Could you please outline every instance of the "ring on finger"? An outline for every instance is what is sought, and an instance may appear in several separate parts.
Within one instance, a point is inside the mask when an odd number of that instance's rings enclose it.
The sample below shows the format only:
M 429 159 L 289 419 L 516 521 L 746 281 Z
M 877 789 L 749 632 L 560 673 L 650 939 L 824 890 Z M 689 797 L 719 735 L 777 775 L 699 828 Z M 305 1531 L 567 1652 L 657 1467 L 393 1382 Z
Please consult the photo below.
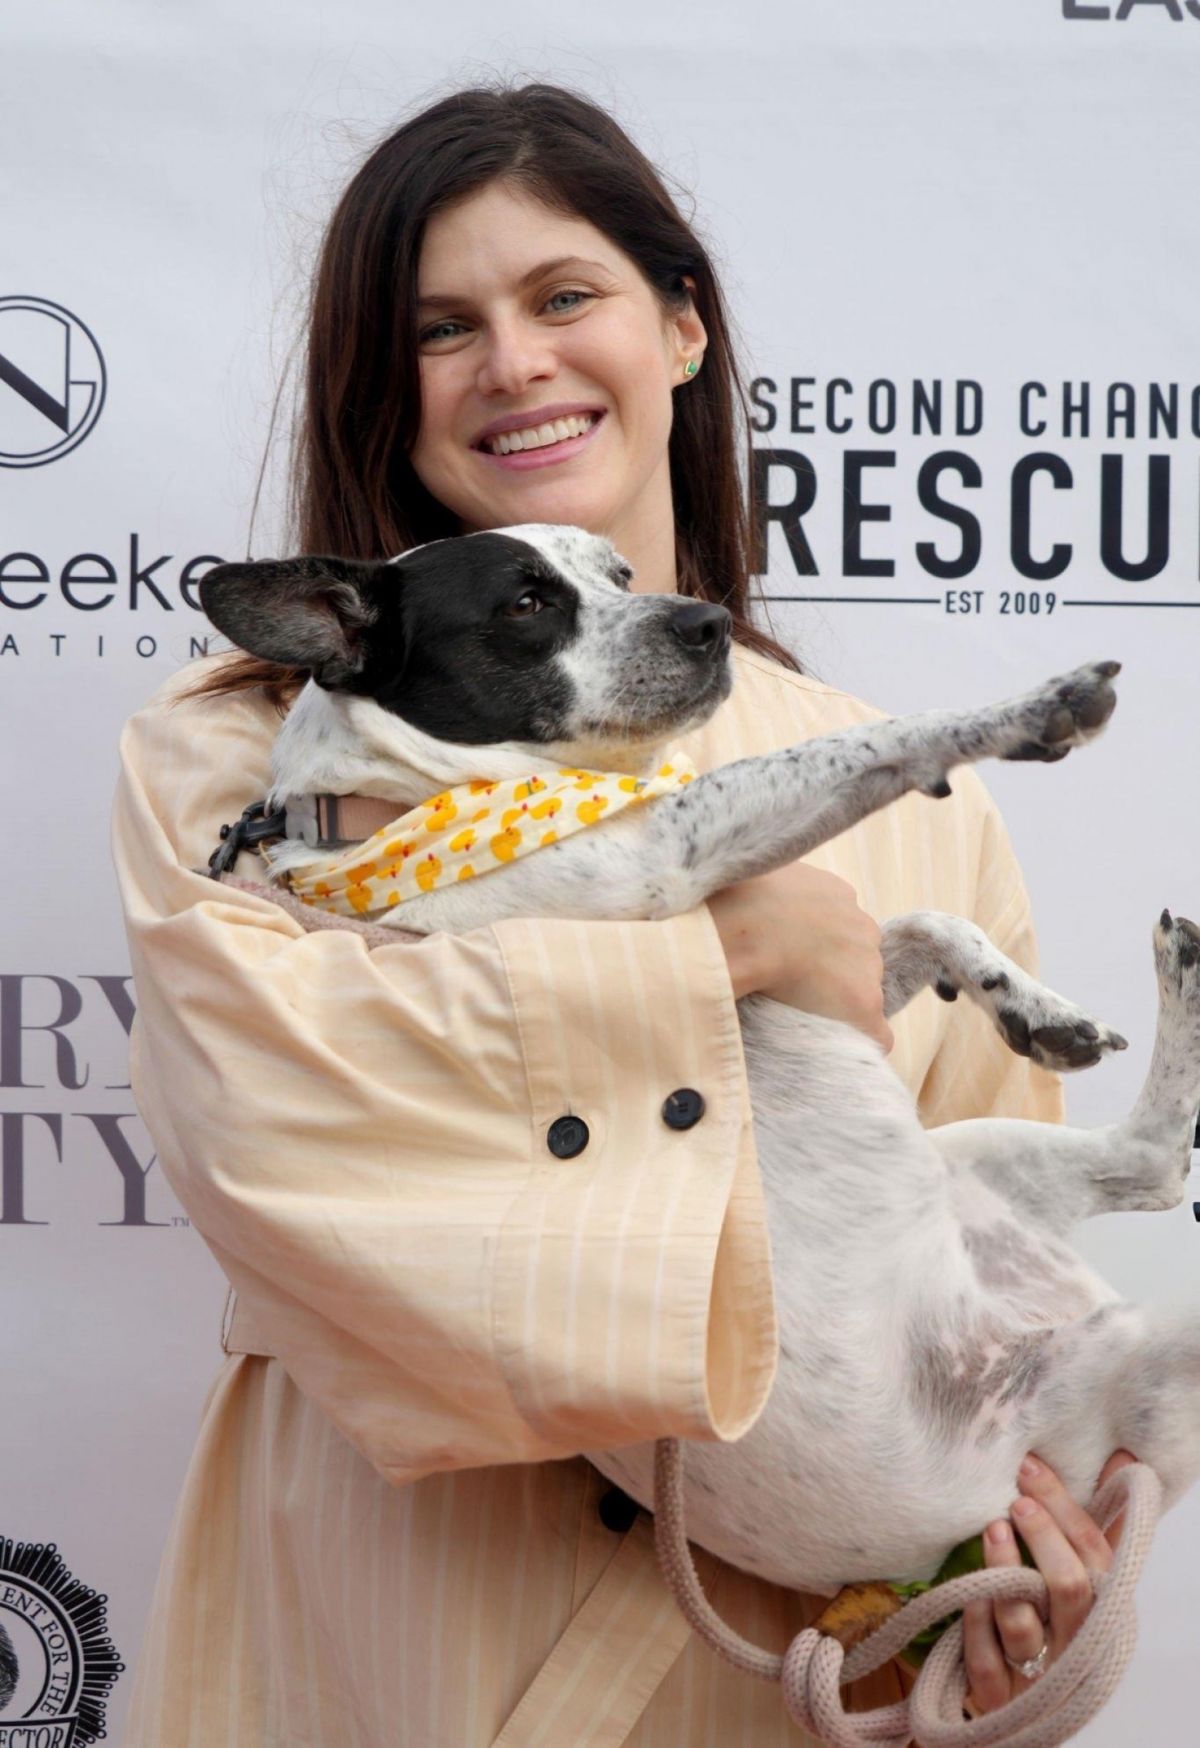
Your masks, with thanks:
M 1011 1667 L 1020 1669 L 1025 1662 L 1033 1663 L 1042 1656 L 1048 1641 L 1048 1628 L 1040 1612 L 1032 1602 L 1012 1599 L 997 1599 L 994 1608 L 998 1638 L 1002 1652 Z
M 1047 1638 L 1036 1657 L 1025 1660 L 1015 1660 L 1004 1652 L 1006 1662 L 1027 1680 L 1035 1680 L 1044 1673 L 1049 1655 L 1049 1643 Z

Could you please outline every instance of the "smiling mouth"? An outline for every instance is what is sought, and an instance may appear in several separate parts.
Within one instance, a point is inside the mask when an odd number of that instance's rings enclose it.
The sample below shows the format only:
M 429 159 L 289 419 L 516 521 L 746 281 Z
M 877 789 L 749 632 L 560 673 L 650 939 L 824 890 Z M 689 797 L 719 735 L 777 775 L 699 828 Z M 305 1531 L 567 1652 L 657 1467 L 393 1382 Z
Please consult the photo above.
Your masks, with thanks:
M 486 438 L 472 447 L 494 459 L 506 459 L 510 456 L 565 453 L 579 445 L 605 417 L 605 409 L 595 409 L 586 413 L 548 421 L 540 426 L 510 431 Z

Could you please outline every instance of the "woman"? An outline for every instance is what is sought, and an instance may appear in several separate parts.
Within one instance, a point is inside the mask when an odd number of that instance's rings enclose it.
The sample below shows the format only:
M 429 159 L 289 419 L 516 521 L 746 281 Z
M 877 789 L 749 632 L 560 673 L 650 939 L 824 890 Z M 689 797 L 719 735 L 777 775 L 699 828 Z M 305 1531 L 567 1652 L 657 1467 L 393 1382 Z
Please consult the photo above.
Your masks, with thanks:
M 222 656 L 200 678 L 172 679 L 125 730 L 114 837 L 139 998 L 133 1084 L 170 1181 L 240 1296 L 171 1533 L 136 1675 L 126 1748 L 389 1745 L 801 1743 L 776 1689 L 739 1674 L 691 1638 L 654 1571 L 646 1513 L 630 1529 L 581 1451 L 661 1436 L 738 1438 L 761 1412 L 776 1361 L 769 1263 L 733 1002 L 751 989 L 858 1025 L 881 1042 L 932 1124 L 985 1113 L 1061 1117 L 1058 1083 L 1003 1048 L 979 1017 L 924 1000 L 886 1026 L 876 916 L 926 904 L 971 914 L 1021 964 L 1035 959 L 1027 898 L 999 817 L 973 773 L 960 773 L 951 802 L 910 797 L 800 863 L 664 923 L 525 922 L 373 950 L 347 932 L 306 933 L 280 905 L 200 875 L 219 825 L 265 791 L 270 740 L 303 675 Z M 635 568 L 634 588 L 721 600 L 736 616 L 736 688 L 712 722 L 682 743 L 701 769 L 879 714 L 809 678 L 746 617 L 751 531 L 736 462 L 746 433 L 722 298 L 708 258 L 650 166 L 609 116 L 572 92 L 538 85 L 457 92 L 409 121 L 375 150 L 348 186 L 325 236 L 314 287 L 296 499 L 296 547 L 373 558 L 452 533 L 539 520 L 604 531 Z M 1033 1508 L 1020 1529 L 1050 1588 L 1048 1625 L 1030 1604 L 974 1607 L 966 1623 L 972 1710 L 990 1711 L 1026 1685 L 1012 1663 L 1061 1653 L 1091 1606 L 1087 1572 L 1111 1565 L 1112 1546 L 1045 1467 L 1019 1487 Z M 727 1621 L 778 1650 L 824 1605 L 709 1562 L 710 1592 Z M 492 452 L 491 426 L 542 426 L 558 406 L 599 414 L 586 437 L 514 463 Z M 661 1121 L 662 1096 L 683 1084 L 703 1091 L 707 1114 L 684 1139 Z M 586 1116 L 593 1141 L 569 1163 L 547 1152 L 548 1128 L 564 1110 Z M 854 1688 L 857 1708 L 894 1700 L 908 1679 L 898 1664 Z M 987 1546 L 990 1565 L 1019 1561 L 1012 1534 Z

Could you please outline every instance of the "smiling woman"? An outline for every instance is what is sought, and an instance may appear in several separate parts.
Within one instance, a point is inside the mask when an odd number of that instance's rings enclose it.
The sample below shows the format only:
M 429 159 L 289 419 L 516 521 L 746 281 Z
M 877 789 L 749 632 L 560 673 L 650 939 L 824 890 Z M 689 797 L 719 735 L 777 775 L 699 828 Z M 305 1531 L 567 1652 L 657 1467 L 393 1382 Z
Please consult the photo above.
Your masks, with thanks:
M 810 1739 L 787 1719 L 779 1691 L 718 1660 L 694 1637 L 659 1576 L 648 1520 L 583 1457 L 658 1438 L 738 1441 L 764 1411 L 778 1360 L 772 1269 L 736 1001 L 752 991 L 859 1028 L 887 1051 L 877 917 L 930 907 L 967 916 L 1025 970 L 1037 968 L 1028 900 L 997 810 L 969 772 L 944 801 L 911 795 L 803 859 L 662 920 L 506 917 L 491 926 L 383 942 L 263 895 L 259 859 L 245 850 L 220 886 L 203 872 L 219 827 L 268 790 L 278 725 L 317 747 L 330 635 L 346 681 L 346 721 L 364 732 L 360 626 L 388 620 L 376 742 L 424 723 L 430 743 L 462 740 L 473 696 L 481 769 L 504 748 L 521 769 L 551 741 L 543 688 L 488 665 L 489 651 L 562 647 L 563 688 L 576 701 L 598 670 L 639 683 L 615 635 L 582 647 L 568 592 L 535 566 L 508 576 L 481 562 L 476 590 L 451 550 L 417 559 L 425 636 L 414 641 L 406 566 L 383 562 L 454 535 L 565 522 L 609 539 L 598 587 L 616 616 L 631 591 L 681 595 L 729 609 L 734 689 L 679 748 L 701 773 L 882 714 L 812 679 L 750 619 L 748 581 L 758 570 L 741 370 L 710 257 L 653 166 L 601 107 L 561 87 L 456 90 L 380 141 L 337 202 L 316 266 L 293 479 L 291 558 L 256 565 L 249 612 L 281 597 L 314 607 L 304 640 L 206 660 L 169 681 L 126 726 L 112 837 L 138 998 L 132 1086 L 169 1183 L 237 1292 L 236 1305 L 163 1561 L 131 1699 L 125 1747 L 452 1744 L 457 1748 L 692 1748 L 707 1740 L 795 1748 Z M 1061 1117 L 1057 1080 L 1007 1049 L 982 1018 L 933 1003 L 897 1015 L 891 1062 L 930 1126 L 985 1115 Z M 1103 1537 L 1043 1469 L 1031 1547 L 1061 1605 L 1103 1564 Z M 781 1652 L 825 1602 L 714 1561 L 722 1615 L 738 1631 Z M 993 1709 L 1040 1654 L 1038 1620 L 1018 1613 L 972 1624 L 975 1704 Z M 897 1700 L 907 1676 L 892 1664 L 850 1687 L 852 1709 Z M 364 612 L 347 612 L 347 559 L 369 567 L 381 590 Z M 463 646 L 438 580 L 447 562 L 471 636 Z M 1056 1656 L 1083 1617 L 1059 1606 L 1047 1656 Z M 515 743 L 507 703 L 520 682 L 534 705 Z M 337 781 L 381 796 L 347 760 Z M 672 610 L 693 622 L 726 617 L 697 605 Z
M 425 329 L 421 341 L 422 420 L 410 460 L 425 489 L 456 513 L 464 530 L 528 521 L 576 523 L 607 534 L 633 567 L 636 589 L 675 592 L 677 554 L 662 533 L 672 528 L 670 450 L 674 389 L 706 349 L 707 333 L 695 305 L 696 277 L 685 272 L 675 307 L 664 309 L 633 260 L 584 219 L 564 215 L 507 183 L 497 182 L 435 214 L 426 229 L 420 265 L 421 293 L 456 317 Z M 591 417 L 583 435 L 557 431 L 551 421 L 568 410 Z M 505 431 L 516 434 L 515 452 L 488 453 L 485 439 Z M 458 286 L 458 295 L 425 294 L 424 286 Z
M 351 179 L 329 223 L 317 266 L 308 318 L 304 411 L 295 433 L 289 511 L 295 550 L 374 560 L 453 534 L 530 522 L 567 522 L 608 535 L 635 572 L 633 587 L 722 603 L 733 615 L 735 640 L 794 670 L 800 664 L 750 617 L 750 580 L 763 563 L 749 454 L 748 368 L 739 359 L 721 287 L 704 243 L 680 215 L 657 171 L 606 112 L 562 88 L 535 84 L 512 90 L 469 90 L 435 104 L 385 138 Z M 304 674 L 244 657 L 203 672 L 200 689 L 219 693 L 264 684 L 279 705 L 296 695 Z

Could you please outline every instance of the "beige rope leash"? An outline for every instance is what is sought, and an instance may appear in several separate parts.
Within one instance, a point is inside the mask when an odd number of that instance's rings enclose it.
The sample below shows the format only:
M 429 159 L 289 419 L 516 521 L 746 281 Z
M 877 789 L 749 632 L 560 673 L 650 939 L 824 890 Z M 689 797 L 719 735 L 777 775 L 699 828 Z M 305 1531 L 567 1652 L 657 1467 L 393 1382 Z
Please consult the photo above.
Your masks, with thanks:
M 906 1700 L 865 1713 L 846 1713 L 839 1690 L 894 1657 L 918 1632 L 971 1601 L 1001 1598 L 1029 1600 L 1045 1618 L 1048 1590 L 1040 1573 L 1030 1568 L 991 1568 L 950 1580 L 911 1600 L 848 1653 L 838 1639 L 811 1626 L 799 1633 L 782 1657 L 742 1640 L 712 1609 L 699 1583 L 684 1532 L 682 1450 L 677 1439 L 659 1439 L 655 1451 L 655 1545 L 662 1573 L 684 1616 L 707 1645 L 745 1672 L 782 1683 L 784 1704 L 793 1721 L 834 1748 L 904 1748 L 913 1742 L 928 1748 L 1052 1748 L 1070 1739 L 1099 1711 L 1118 1684 L 1136 1645 L 1135 1587 L 1161 1511 L 1162 1489 L 1155 1472 L 1140 1462 L 1118 1469 L 1094 1495 L 1087 1510 L 1104 1531 L 1124 1509 L 1127 1513 L 1111 1570 L 1090 1576 L 1096 1600 L 1084 1624 L 1058 1660 L 1033 1686 L 1003 1707 L 968 1721 L 962 1712 L 969 1685 L 963 1660 L 961 1618 L 939 1637 Z

